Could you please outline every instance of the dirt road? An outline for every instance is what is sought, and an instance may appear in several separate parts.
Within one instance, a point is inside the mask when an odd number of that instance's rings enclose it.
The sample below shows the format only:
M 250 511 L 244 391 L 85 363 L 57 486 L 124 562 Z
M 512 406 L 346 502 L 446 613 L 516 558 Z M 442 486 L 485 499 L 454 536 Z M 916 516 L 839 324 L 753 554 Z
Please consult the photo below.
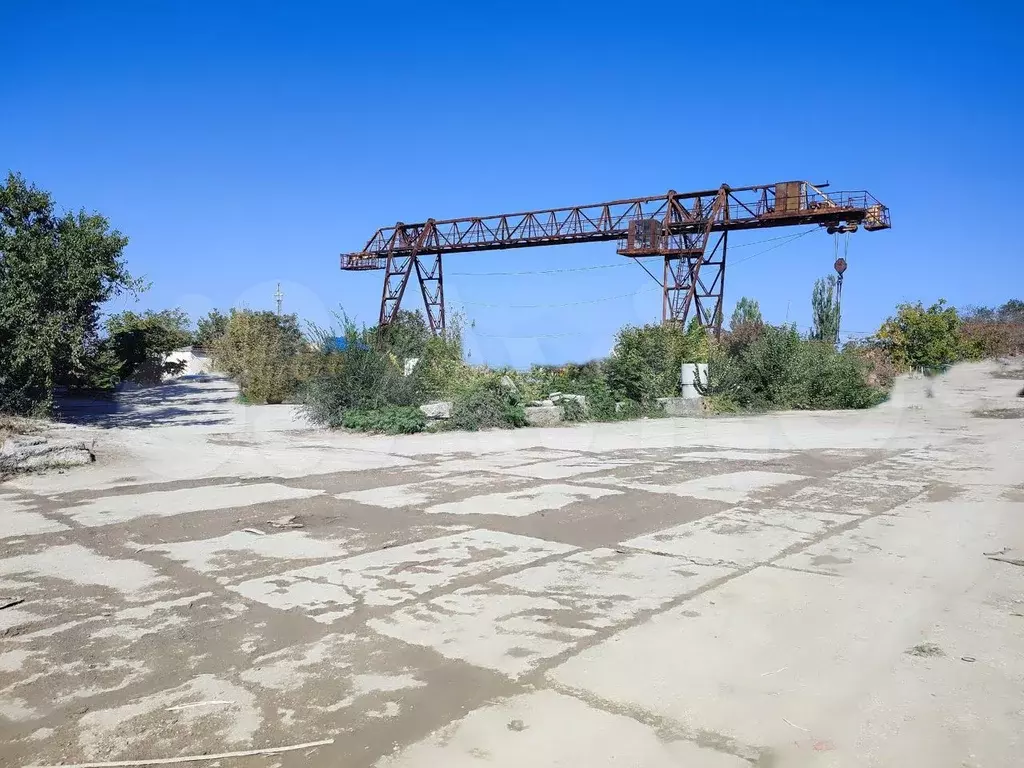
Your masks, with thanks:
M 961 367 L 933 385 L 904 381 L 888 405 L 867 413 L 795 413 L 711 420 L 670 419 L 555 429 L 387 438 L 335 435 L 305 429 L 288 408 L 245 409 L 224 382 L 182 383 L 155 400 L 149 392 L 106 412 L 79 411 L 80 433 L 98 435 L 99 464 L 65 474 L 29 477 L 0 485 L 0 604 L 22 599 L 0 612 L 0 764 L 70 763 L 210 754 L 333 739 L 328 745 L 220 764 L 413 768 L 557 766 L 997 766 L 1019 765 L 1024 729 L 1024 569 L 983 553 L 1024 548 L 1024 428 L 1014 375 L 991 364 Z

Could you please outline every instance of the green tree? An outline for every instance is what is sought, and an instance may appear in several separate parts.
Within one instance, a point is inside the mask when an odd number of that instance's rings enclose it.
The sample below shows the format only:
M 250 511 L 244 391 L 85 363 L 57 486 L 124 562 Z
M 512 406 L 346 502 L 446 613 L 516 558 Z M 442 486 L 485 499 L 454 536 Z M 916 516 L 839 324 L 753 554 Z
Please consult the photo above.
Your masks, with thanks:
M 1002 305 L 997 311 L 998 319 L 1003 322 L 1018 324 L 1024 324 L 1024 301 L 1017 299 L 1011 299 Z
M 213 349 L 217 340 L 227 331 L 229 317 L 215 308 L 204 317 L 198 319 L 194 342 L 195 346 L 205 350 Z
M 57 214 L 51 195 L 27 183 L 21 176 L 11 172 L 0 186 L 0 411 L 30 414 L 45 414 L 51 411 L 54 385 L 84 374 L 100 349 L 98 332 L 100 304 L 123 292 L 138 292 L 144 285 L 130 276 L 122 255 L 128 239 L 110 227 L 105 217 L 84 212 Z
M 140 314 L 130 311 L 126 311 L 110 316 L 106 323 L 108 338 L 104 343 L 108 345 L 119 365 L 118 375 L 122 380 L 138 373 L 148 380 L 158 381 L 163 373 L 175 373 L 181 366 L 165 363 L 164 358 L 172 351 L 191 344 L 193 337 L 190 326 L 190 319 L 181 308 L 157 311 L 148 310 Z
M 956 309 L 942 299 L 926 309 L 920 301 L 914 304 L 905 303 L 898 306 L 896 315 L 887 319 L 882 325 L 876 335 L 877 342 L 887 353 L 895 365 L 901 370 L 922 369 L 934 372 L 963 358 L 961 332 L 962 321 Z
M 735 332 L 742 326 L 746 326 L 750 325 L 759 326 L 763 326 L 763 318 L 757 300 L 743 296 L 737 303 L 730 320 L 730 330 Z
M 840 308 L 836 300 L 835 294 L 837 281 L 835 275 L 830 275 L 825 278 L 816 280 L 812 294 L 812 326 L 811 338 L 818 341 L 834 343 L 838 342 L 840 319 Z

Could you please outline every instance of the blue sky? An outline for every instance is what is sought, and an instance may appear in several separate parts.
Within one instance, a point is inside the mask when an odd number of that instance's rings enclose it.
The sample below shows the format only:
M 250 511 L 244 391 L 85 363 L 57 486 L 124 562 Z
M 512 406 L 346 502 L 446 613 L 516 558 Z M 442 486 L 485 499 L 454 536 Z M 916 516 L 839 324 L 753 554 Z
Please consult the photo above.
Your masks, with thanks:
M 1024 293 L 1016 209 L 1024 159 L 1024 50 L 1017 39 L 1024 17 L 1018 4 L 932 2 L 850 7 L 817 2 L 624 4 L 445 3 L 124 2 L 98 1 L 0 4 L 6 59 L 0 162 L 53 193 L 63 207 L 99 210 L 130 238 L 128 264 L 154 284 L 135 308 L 181 307 L 194 314 L 235 305 L 270 309 L 277 280 L 283 283 L 285 309 L 322 324 L 339 304 L 362 321 L 376 322 L 382 273 L 342 273 L 337 253 L 359 249 L 379 225 L 584 203 L 663 192 L 794 179 L 832 182 L 832 189 L 867 189 L 892 208 L 893 230 L 852 236 L 844 298 L 844 330 L 870 332 L 901 301 L 944 297 L 956 305 L 995 304 Z M 658 286 L 635 264 L 549 275 L 473 276 L 472 272 L 528 272 L 620 263 L 611 243 L 453 256 L 445 261 L 448 304 L 469 316 L 471 359 L 514 366 L 606 355 L 618 326 L 660 319 Z M 833 240 L 822 230 L 765 253 L 773 243 L 735 248 L 726 286 L 727 313 L 743 294 L 757 298 L 768 321 L 809 324 L 812 281 L 832 270 Z M 566 304 L 638 293 L 585 305 L 503 310 L 479 305 Z M 736 235 L 732 247 L 789 232 L 775 230 Z

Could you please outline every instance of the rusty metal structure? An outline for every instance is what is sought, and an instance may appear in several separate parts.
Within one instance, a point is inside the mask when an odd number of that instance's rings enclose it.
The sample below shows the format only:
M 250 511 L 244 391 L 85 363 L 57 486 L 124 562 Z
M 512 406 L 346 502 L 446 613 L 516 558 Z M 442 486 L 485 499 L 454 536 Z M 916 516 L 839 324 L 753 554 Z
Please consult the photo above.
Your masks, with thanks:
M 442 257 L 448 254 L 577 243 L 618 241 L 617 253 L 628 258 L 661 257 L 663 261 L 662 296 L 663 322 L 686 322 L 692 313 L 701 325 L 719 334 L 721 329 L 728 237 L 730 231 L 819 224 L 831 233 L 855 231 L 861 226 L 870 231 L 890 228 L 889 209 L 865 191 L 825 192 L 826 184 L 816 185 L 803 181 L 790 181 L 758 186 L 721 188 L 680 193 L 672 190 L 660 195 L 579 206 L 406 224 L 400 222 L 377 231 L 360 251 L 341 255 L 341 270 L 384 270 L 379 323 L 387 326 L 397 314 L 413 272 L 417 277 L 431 330 L 440 334 L 446 328 Z

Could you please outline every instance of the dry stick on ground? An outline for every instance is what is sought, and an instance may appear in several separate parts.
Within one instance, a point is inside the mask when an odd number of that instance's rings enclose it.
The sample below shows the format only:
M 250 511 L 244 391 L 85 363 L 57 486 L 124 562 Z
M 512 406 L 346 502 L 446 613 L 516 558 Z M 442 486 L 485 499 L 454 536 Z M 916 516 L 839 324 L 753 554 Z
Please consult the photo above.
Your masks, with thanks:
M 35 766 L 32 768 L 131 768 L 137 766 L 161 765 L 216 760 L 240 757 L 274 754 L 305 749 L 327 745 L 334 743 L 334 738 L 287 746 L 264 748 L 214 754 L 182 756 L 167 758 L 162 758 L 74 764 L 63 764 L 59 766 Z

